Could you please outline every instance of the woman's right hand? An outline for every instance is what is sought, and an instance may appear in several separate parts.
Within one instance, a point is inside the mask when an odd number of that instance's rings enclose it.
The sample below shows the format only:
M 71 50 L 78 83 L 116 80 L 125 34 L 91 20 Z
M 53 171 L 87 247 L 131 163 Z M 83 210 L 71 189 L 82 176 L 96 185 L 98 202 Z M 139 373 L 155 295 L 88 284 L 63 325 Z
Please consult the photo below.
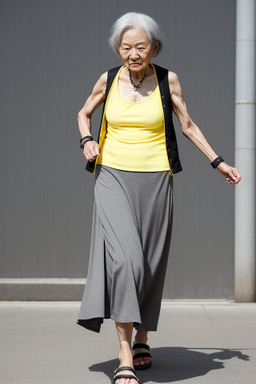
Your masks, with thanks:
M 89 141 L 85 143 L 83 153 L 87 160 L 91 162 L 95 160 L 98 157 L 96 156 L 100 156 L 99 148 L 99 144 L 96 141 L 92 140 L 94 141 Z

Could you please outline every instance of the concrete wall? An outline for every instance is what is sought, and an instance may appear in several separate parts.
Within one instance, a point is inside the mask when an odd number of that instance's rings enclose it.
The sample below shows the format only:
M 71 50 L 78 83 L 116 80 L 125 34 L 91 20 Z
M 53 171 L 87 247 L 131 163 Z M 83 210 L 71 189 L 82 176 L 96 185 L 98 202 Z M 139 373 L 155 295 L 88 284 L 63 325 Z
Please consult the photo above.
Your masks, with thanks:
M 111 24 L 123 13 L 133 10 L 146 13 L 155 18 L 162 27 L 165 38 L 163 52 L 153 61 L 178 73 L 191 117 L 198 124 L 217 153 L 222 155 L 228 163 L 233 163 L 234 149 L 235 35 L 235 0 L 186 0 L 136 1 L 34 0 L 0 0 L 1 73 L 2 83 L 0 90 L 1 158 L 1 178 L 0 199 L 1 205 L 0 278 L 86 278 L 90 240 L 94 176 L 84 170 L 85 160 L 79 148 L 79 134 L 76 117 L 100 74 L 121 62 L 109 49 L 107 43 Z M 225 183 L 225 179 L 210 167 L 209 162 L 180 132 L 180 127 L 176 120 L 176 129 L 184 171 L 174 177 L 175 201 L 174 224 L 172 248 L 165 289 L 164 298 L 233 298 L 234 240 L 233 218 L 234 187 Z M 93 132 L 97 132 L 100 110 L 93 119 Z

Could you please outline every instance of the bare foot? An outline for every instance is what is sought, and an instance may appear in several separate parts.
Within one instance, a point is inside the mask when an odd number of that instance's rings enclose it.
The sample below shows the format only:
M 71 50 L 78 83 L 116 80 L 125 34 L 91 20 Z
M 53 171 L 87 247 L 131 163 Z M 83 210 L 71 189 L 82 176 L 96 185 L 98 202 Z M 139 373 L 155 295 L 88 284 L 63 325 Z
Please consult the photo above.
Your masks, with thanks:
M 140 365 L 144 365 L 150 363 L 151 361 L 151 357 L 147 356 L 148 357 L 141 357 L 134 359 L 134 365 L 135 367 Z M 134 350 L 134 355 L 138 354 L 139 353 L 143 353 L 147 352 L 148 353 L 149 351 L 147 349 L 137 348 L 135 349 Z
M 134 344 L 140 344 L 138 343 L 147 344 L 148 337 L 147 336 L 148 331 L 137 331 L 137 333 L 135 337 Z M 151 362 L 151 357 L 147 356 L 149 357 L 141 357 L 134 359 L 134 366 L 136 367 L 142 365 L 140 366 L 147 364 Z M 149 353 L 149 350 L 145 348 L 137 348 L 133 350 L 134 355 L 135 355 L 139 353 Z
M 134 376 L 134 379 L 130 378 L 121 378 L 116 380 L 115 383 L 116 384 L 138 384 L 138 380 L 136 378 L 135 374 L 133 372 L 128 370 L 124 370 L 124 371 L 119 372 L 114 376 L 125 375 Z
M 138 381 L 135 379 L 125 379 L 124 378 L 116 380 L 115 384 L 138 384 Z M 125 371 L 121 373 L 127 374 L 125 372 Z M 129 374 L 133 375 L 132 374 L 131 371 Z
M 132 353 L 130 348 L 131 347 L 127 348 L 127 344 L 123 343 L 125 344 L 121 344 L 121 346 L 119 356 L 120 363 L 119 368 L 124 367 L 130 367 L 134 369 Z M 116 373 L 115 376 L 124 375 L 134 376 L 134 379 L 130 378 L 131 379 L 121 378 L 116 380 L 114 384 L 138 384 L 138 380 L 136 378 L 136 374 L 131 371 L 127 370 L 123 370 L 123 371 Z

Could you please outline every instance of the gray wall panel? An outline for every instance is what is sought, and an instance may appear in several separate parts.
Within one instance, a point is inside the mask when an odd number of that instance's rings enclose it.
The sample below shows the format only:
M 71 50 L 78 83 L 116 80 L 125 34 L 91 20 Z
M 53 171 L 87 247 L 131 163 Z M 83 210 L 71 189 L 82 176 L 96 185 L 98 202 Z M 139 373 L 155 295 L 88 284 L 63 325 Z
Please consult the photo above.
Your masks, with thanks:
M 233 164 L 234 120 L 235 36 L 235 0 L 195 0 L 127 1 L 37 0 L 0 0 L 1 52 L 5 52 L 1 60 L 1 159 L 1 246 L 0 277 L 60 277 L 81 278 L 86 276 L 87 271 L 90 240 L 94 176 L 84 171 L 85 161 L 78 145 L 79 136 L 76 117 L 100 74 L 121 61 L 108 49 L 107 40 L 112 22 L 123 13 L 132 10 L 144 12 L 154 17 L 162 27 L 165 36 L 164 49 L 155 62 L 178 73 L 192 119 L 199 125 L 212 145 L 229 162 Z M 167 298 L 233 298 L 233 187 L 226 184 L 224 178 L 212 170 L 207 159 L 181 135 L 179 124 L 175 122 L 184 171 L 175 177 L 175 207 L 172 249 L 164 295 Z M 97 110 L 93 119 L 93 134 L 97 131 L 100 114 Z

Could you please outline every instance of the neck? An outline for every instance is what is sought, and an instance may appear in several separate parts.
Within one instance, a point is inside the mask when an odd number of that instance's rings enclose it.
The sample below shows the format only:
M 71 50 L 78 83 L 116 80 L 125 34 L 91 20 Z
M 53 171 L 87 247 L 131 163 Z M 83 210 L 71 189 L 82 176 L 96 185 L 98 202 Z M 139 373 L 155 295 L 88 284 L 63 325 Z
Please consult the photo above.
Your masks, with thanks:
M 140 71 L 133 71 L 131 68 L 130 71 L 132 76 L 134 80 L 139 81 L 145 77 L 150 76 L 152 73 L 152 68 L 150 64 L 149 66 L 144 69 Z M 129 71 L 127 67 L 127 72 L 129 76 Z

